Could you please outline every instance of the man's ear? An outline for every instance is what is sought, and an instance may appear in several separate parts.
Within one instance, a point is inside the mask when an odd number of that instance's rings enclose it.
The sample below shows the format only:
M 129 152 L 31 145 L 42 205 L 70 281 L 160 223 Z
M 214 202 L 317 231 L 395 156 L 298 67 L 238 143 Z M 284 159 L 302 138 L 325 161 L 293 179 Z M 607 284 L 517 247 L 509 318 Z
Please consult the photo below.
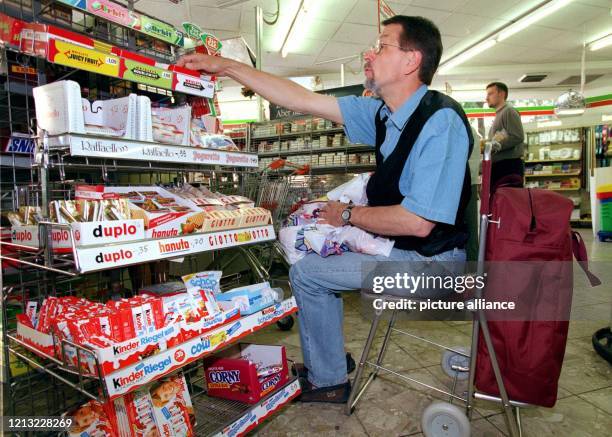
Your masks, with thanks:
M 419 69 L 422 61 L 422 52 L 414 50 L 409 52 L 407 57 L 407 61 L 405 65 L 405 69 L 404 74 L 407 75 Z

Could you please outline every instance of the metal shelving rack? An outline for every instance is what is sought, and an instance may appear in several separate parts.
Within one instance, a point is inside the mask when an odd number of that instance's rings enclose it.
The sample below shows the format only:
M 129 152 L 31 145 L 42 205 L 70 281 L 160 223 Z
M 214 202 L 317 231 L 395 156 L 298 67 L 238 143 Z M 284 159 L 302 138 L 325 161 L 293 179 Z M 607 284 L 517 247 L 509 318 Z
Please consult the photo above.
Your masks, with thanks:
M 7 65 L 6 74 L 0 72 L 0 135 L 3 144 L 17 133 L 26 133 L 37 143 L 34 154 L 1 153 L 2 174 L 0 180 L 2 210 L 12 210 L 25 205 L 39 205 L 47 218 L 49 200 L 72 198 L 75 182 L 132 185 L 180 182 L 205 182 L 213 190 L 227 193 L 242 192 L 246 178 L 257 172 L 257 156 L 253 154 L 224 152 L 199 149 L 201 156 L 194 160 L 191 148 L 125 141 L 124 145 L 135 152 L 127 159 L 103 154 L 76 153 L 76 143 L 84 137 L 68 133 L 58 137 L 49 137 L 43 132 L 35 132 L 33 87 L 66 77 L 88 86 L 89 98 L 100 99 L 125 96 L 132 92 L 148 95 L 153 102 L 173 98 L 179 102 L 184 96 L 173 92 L 171 96 L 144 92 L 133 83 L 59 66 L 0 45 L 0 60 Z M 35 249 L 6 241 L 8 228 L 3 228 L 0 304 L 2 308 L 3 374 L 6 390 L 5 415 L 58 415 L 88 399 L 108 399 L 109 395 L 103 376 L 88 376 L 54 357 L 42 357 L 16 336 L 14 331 L 15 315 L 28 299 L 41 301 L 47 296 L 73 295 L 77 289 L 87 297 L 107 300 L 113 293 L 138 290 L 140 283 L 155 281 L 164 282 L 172 276 L 166 258 L 186 257 L 183 263 L 189 272 L 203 270 L 209 260 L 218 258 L 222 249 L 273 240 L 276 236 L 271 226 L 186 236 L 193 248 L 186 254 L 140 257 L 139 262 L 103 266 L 97 269 L 85 268 L 83 261 L 91 248 L 76 248 L 73 235 L 71 254 L 53 254 L 49 236 L 50 230 L 58 226 L 45 221 L 40 226 L 41 248 Z M 0 7 L 0 12 L 23 20 L 50 23 L 76 31 L 86 32 L 93 37 L 168 62 L 174 58 L 176 46 L 165 53 L 153 53 L 135 45 L 138 37 L 131 31 L 55 1 L 7 0 Z M 255 423 L 252 416 L 257 409 L 273 412 L 299 393 L 299 384 L 293 380 L 255 406 L 231 409 L 213 400 L 201 401 L 205 396 L 201 366 L 195 360 L 172 371 L 182 371 L 187 379 L 199 415 L 206 418 L 209 405 L 216 405 L 210 417 L 220 417 L 211 428 L 204 418 L 199 426 L 204 433 L 244 432 Z M 289 298 L 269 309 L 240 320 L 244 326 L 255 323 L 250 329 L 228 331 L 232 324 L 211 331 L 225 340 L 215 344 L 204 356 L 228 346 L 252 332 L 275 323 L 296 311 L 294 298 Z M 137 154 L 148 148 L 162 149 L 167 158 L 145 159 Z M 144 250 L 157 244 L 160 240 L 140 240 L 134 250 Z M 100 251 L 114 246 L 105 244 L 94 249 Z M 117 141 L 106 138 L 88 138 L 84 140 Z M 206 261 L 196 255 L 211 254 Z M 227 278 L 236 281 L 240 274 Z M 67 8 L 72 14 L 62 14 Z M 245 413 L 250 420 L 244 423 Z M 114 247 L 125 247 L 119 242 Z

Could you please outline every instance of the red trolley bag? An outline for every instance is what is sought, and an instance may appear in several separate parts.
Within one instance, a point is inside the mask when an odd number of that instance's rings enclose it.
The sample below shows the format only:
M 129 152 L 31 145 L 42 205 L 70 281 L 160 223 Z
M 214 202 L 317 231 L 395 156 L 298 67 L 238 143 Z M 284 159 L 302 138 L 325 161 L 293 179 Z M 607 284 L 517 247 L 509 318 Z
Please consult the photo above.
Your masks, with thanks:
M 489 262 L 510 261 L 567 261 L 561 265 L 570 265 L 569 280 L 572 280 L 571 263 L 574 255 L 593 285 L 599 285 L 599 280 L 589 272 L 586 260 L 586 250 L 579 234 L 572 232 L 569 221 L 574 204 L 562 195 L 548 190 L 501 187 L 496 190 L 490 200 L 490 224 L 487 230 L 485 260 Z M 521 319 L 517 321 L 496 320 L 487 322 L 500 371 L 509 399 L 539 406 L 552 407 L 556 402 L 558 385 L 566 344 L 569 324 L 568 317 L 556 320 Z M 518 278 L 512 281 L 511 292 L 517 296 L 523 293 L 529 293 L 531 298 L 545 303 L 560 306 L 560 312 L 569 315 L 572 295 L 572 282 L 565 289 L 565 296 L 558 296 L 559 291 L 555 285 L 541 279 L 537 269 L 533 269 L 524 275 L 532 278 Z M 496 396 L 500 396 L 489 353 L 480 330 L 475 375 L 475 385 L 479 391 Z M 484 297 L 488 300 L 497 296 L 491 296 L 504 287 L 486 286 Z M 488 193 L 488 169 L 483 161 L 483 194 Z M 484 194 L 480 212 L 488 213 L 489 198 Z M 495 279 L 488 276 L 487 284 Z

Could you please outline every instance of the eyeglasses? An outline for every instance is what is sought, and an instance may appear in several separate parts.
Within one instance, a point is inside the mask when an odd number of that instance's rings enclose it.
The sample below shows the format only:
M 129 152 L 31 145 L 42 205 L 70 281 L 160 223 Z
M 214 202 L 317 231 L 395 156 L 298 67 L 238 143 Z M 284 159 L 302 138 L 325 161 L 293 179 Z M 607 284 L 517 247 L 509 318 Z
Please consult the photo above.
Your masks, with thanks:
M 374 46 L 371 47 L 371 49 L 374 53 L 378 55 L 383 50 L 381 49 L 385 46 L 389 46 L 398 48 L 401 50 L 406 52 L 413 51 L 413 49 L 411 49 L 405 48 L 399 45 L 392 44 L 386 43 L 381 42 L 380 39 L 377 39 Z

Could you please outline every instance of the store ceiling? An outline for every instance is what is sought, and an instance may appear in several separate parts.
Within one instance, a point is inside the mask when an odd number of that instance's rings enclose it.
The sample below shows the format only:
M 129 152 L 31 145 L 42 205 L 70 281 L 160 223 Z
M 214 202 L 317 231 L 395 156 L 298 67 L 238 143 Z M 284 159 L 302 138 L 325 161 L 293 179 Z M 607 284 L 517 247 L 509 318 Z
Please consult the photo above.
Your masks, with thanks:
M 554 87 L 569 76 L 579 75 L 582 43 L 612 31 L 612 4 L 610 0 L 575 0 L 567 6 L 459 66 L 448 75 L 438 77 L 438 84 L 448 81 L 454 88 L 468 88 L 492 80 L 502 80 L 519 86 L 518 79 L 525 73 L 549 73 L 542 83 L 520 84 L 520 87 Z M 374 42 L 377 34 L 377 0 L 316 0 L 319 4 L 314 21 L 305 32 L 299 47 L 285 58 L 280 57 L 279 49 L 300 0 L 280 0 L 280 18 L 275 26 L 263 25 L 263 66 L 265 70 L 287 76 L 297 76 L 339 72 L 339 62 L 320 65 L 316 62 L 357 54 Z M 542 0 L 399 0 L 386 2 L 398 14 L 426 16 L 439 26 L 442 34 L 445 58 L 455 55 L 484 36 L 508 24 L 511 20 L 539 4 Z M 179 26 L 184 21 L 191 21 L 223 39 L 241 35 L 254 48 L 254 7 L 259 4 L 267 15 L 276 11 L 276 0 L 251 0 L 221 9 L 216 6 L 228 0 L 184 0 L 176 5 L 167 0 L 141 0 L 136 7 Z M 587 51 L 587 74 L 604 74 L 589 85 L 598 87 L 612 85 L 612 45 L 595 52 Z M 356 60 L 347 65 L 347 75 L 360 76 L 360 61 Z

